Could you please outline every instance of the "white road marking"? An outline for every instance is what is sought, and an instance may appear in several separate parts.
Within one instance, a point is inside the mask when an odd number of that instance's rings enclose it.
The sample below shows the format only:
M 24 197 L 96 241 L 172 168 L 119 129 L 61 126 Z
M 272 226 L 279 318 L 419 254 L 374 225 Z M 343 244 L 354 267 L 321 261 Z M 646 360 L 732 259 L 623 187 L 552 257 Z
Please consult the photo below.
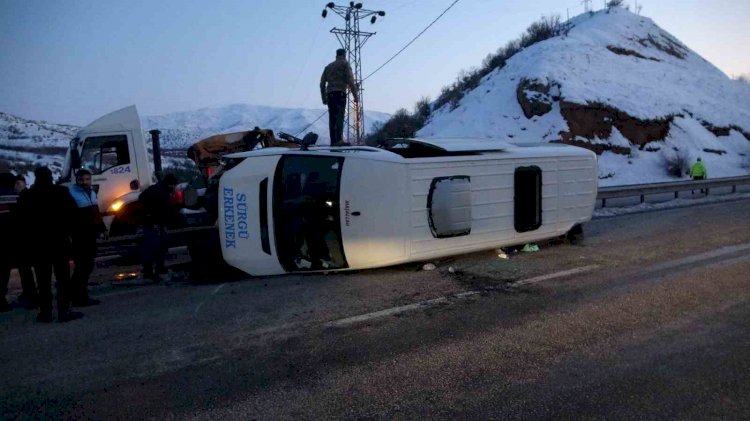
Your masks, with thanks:
M 204 304 L 206 302 L 200 302 L 196 307 L 194 311 L 193 316 L 196 317 L 198 313 Z
M 419 309 L 424 309 L 438 305 L 447 304 L 453 300 L 470 298 L 481 294 L 486 291 L 474 290 L 450 295 L 406 305 L 395 307 L 373 312 L 345 318 L 331 321 L 324 323 L 324 327 L 342 327 L 370 320 L 399 314 Z M 518 286 L 538 283 L 544 281 L 582 273 L 596 269 L 599 265 L 590 265 L 569 270 L 557 272 L 520 281 L 510 284 L 512 286 Z
M 590 265 L 586 266 L 572 269 L 539 276 L 531 278 L 510 283 L 509 285 L 514 287 L 532 284 L 534 284 L 552 279 L 554 279 L 587 272 L 595 269 L 599 267 L 598 265 Z
M 223 283 L 216 287 L 212 293 L 212 295 L 215 295 L 227 284 Z
M 735 245 L 721 247 L 721 248 L 707 252 L 657 264 L 650 268 L 655 271 L 669 269 L 679 266 L 701 262 L 701 261 L 719 257 L 729 254 L 750 250 L 750 243 L 744 243 Z

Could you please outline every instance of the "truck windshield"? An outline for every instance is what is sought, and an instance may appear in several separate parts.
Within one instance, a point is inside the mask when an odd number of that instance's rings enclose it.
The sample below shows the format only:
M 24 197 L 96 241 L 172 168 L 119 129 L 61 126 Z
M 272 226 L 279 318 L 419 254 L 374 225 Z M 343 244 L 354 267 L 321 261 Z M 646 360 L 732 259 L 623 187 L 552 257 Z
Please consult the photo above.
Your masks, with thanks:
M 344 158 L 313 156 L 299 156 L 291 155 L 282 157 L 276 171 L 273 193 L 274 228 L 277 253 L 281 264 L 288 271 L 339 269 L 347 267 L 341 237 L 339 194 L 339 187 Z
M 82 168 L 88 169 L 95 175 L 101 174 L 114 167 L 129 164 L 130 160 L 127 137 L 126 135 L 112 135 L 108 136 L 99 136 L 86 138 L 81 155 L 81 164 Z

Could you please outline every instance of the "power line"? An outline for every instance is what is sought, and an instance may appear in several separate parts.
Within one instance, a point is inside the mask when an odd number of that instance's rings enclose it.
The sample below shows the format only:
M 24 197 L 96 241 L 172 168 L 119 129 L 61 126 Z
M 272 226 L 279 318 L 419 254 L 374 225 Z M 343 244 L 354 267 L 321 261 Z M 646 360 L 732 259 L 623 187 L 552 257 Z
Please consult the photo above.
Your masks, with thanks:
M 313 121 L 298 132 L 295 135 L 295 137 L 297 137 L 305 131 L 315 123 L 328 113 L 328 111 L 326 110 L 314 120 Z
M 366 80 L 388 64 L 399 55 L 414 42 L 432 26 L 444 15 L 456 4 L 461 0 L 455 0 L 436 18 L 419 33 L 402 48 L 390 58 L 380 66 L 363 79 L 363 81 Z

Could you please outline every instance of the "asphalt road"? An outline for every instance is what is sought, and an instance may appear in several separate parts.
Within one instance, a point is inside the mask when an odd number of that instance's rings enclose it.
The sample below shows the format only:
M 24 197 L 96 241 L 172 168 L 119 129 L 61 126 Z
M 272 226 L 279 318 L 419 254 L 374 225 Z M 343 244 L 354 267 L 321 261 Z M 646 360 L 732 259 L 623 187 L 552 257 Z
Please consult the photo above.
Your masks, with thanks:
M 119 286 L 113 281 L 94 290 L 102 305 L 85 309 L 86 318 L 68 324 L 34 324 L 34 314 L 18 309 L 0 316 L 0 418 L 184 419 L 413 419 L 602 418 L 615 419 L 694 418 L 750 419 L 750 200 L 732 202 L 594 220 L 585 227 L 586 239 L 582 245 L 547 244 L 537 253 L 516 253 L 504 260 L 491 251 L 439 261 L 435 271 L 421 271 L 421 264 L 347 274 L 289 276 L 194 284 L 180 281 L 148 286 Z M 98 277 L 112 276 L 104 268 Z

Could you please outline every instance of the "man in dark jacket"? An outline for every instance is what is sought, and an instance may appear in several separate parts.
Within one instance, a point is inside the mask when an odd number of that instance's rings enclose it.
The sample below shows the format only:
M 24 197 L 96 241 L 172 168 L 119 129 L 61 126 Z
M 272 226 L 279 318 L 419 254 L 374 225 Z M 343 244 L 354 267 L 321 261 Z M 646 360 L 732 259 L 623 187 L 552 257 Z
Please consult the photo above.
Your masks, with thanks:
M 342 145 L 343 139 L 344 117 L 346 106 L 346 95 L 347 87 L 351 92 L 356 103 L 359 101 L 358 89 L 354 79 L 352 69 L 345 57 L 345 49 L 338 49 L 336 52 L 336 59 L 325 67 L 320 80 L 320 87 L 323 104 L 328 106 L 330 139 L 331 145 Z
M 139 195 L 139 200 L 145 213 L 143 245 L 142 249 L 143 269 L 143 277 L 157 282 L 161 280 L 159 274 L 167 273 L 164 261 L 168 246 L 167 227 L 173 223 L 176 216 L 171 197 L 177 183 L 176 177 L 172 174 L 166 174 L 161 181 L 149 187 Z
M 0 173 L 0 233 L 4 237 L 0 242 L 0 312 L 10 311 L 10 307 L 6 299 L 7 290 L 12 266 L 12 246 L 10 241 L 13 236 L 13 231 L 15 223 L 13 220 L 12 208 L 15 204 L 15 192 L 13 188 L 15 180 L 13 174 L 8 172 L 4 173 Z
M 71 299 L 75 307 L 84 307 L 99 304 L 99 300 L 89 298 L 88 290 L 88 280 L 94 268 L 94 262 L 97 250 L 97 237 L 106 230 L 98 206 L 96 193 L 92 188 L 91 174 L 88 170 L 82 169 L 76 173 L 76 183 L 69 187 L 70 193 L 76 204 L 77 208 L 73 224 L 74 228 L 71 236 L 73 249 L 74 269 L 71 279 Z
M 0 243 L 0 311 L 5 311 L 11 309 L 5 298 L 12 268 L 17 267 L 21 280 L 23 292 L 18 298 L 18 302 L 22 304 L 26 309 L 33 309 L 38 306 L 37 292 L 30 261 L 27 254 L 27 249 L 24 245 L 27 240 L 26 236 L 22 235 L 22 223 L 17 204 L 18 194 L 12 185 L 17 184 L 17 178 L 10 173 L 2 173 L 0 177 L 0 224 L 0 232 L 4 238 Z
M 22 225 L 29 242 L 30 249 L 26 251 L 30 255 L 38 283 L 40 312 L 36 321 L 49 322 L 54 320 L 52 313 L 52 290 L 51 279 L 53 270 L 56 280 L 58 316 L 58 322 L 65 322 L 83 317 L 82 313 L 70 311 L 70 270 L 68 261 L 71 249 L 70 240 L 71 223 L 75 214 L 76 206 L 67 188 L 53 184 L 51 171 L 45 167 L 40 167 L 35 170 L 35 184 L 19 196 L 18 205 L 23 221 Z
M 25 309 L 30 310 L 38 308 L 38 295 L 37 288 L 30 258 L 26 252 L 29 248 L 26 244 L 28 240 L 23 234 L 23 228 L 20 224 L 22 220 L 17 208 L 14 209 L 14 219 L 17 223 L 14 232 L 19 234 L 14 236 L 17 240 L 16 244 L 17 246 L 12 254 L 13 261 L 18 271 L 22 286 L 22 293 L 18 298 L 18 302 L 23 305 Z M 17 174 L 15 180 L 15 190 L 18 195 L 27 190 L 26 179 L 22 174 Z

